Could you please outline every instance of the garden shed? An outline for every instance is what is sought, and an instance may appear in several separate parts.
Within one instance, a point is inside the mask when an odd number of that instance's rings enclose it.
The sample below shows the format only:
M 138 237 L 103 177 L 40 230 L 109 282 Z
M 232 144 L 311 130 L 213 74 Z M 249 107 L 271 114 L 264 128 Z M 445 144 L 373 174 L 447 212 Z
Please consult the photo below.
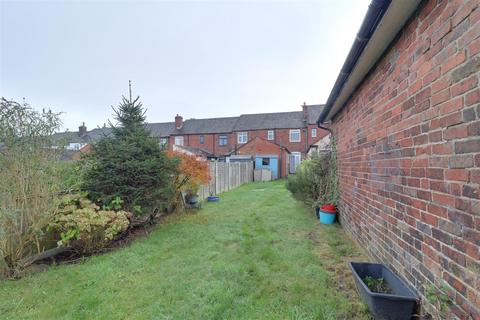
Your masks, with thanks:
M 255 169 L 267 169 L 271 172 L 272 178 L 273 179 L 278 179 L 279 169 L 278 164 L 279 162 L 278 155 L 260 155 L 260 154 L 255 156 Z

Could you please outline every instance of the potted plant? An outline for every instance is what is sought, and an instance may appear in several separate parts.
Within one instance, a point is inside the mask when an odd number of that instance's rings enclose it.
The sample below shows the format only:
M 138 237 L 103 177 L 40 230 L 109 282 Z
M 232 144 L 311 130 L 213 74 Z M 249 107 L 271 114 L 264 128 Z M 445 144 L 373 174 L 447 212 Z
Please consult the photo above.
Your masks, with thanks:
M 338 185 L 336 159 L 336 151 L 335 146 L 333 143 L 330 153 L 317 154 L 312 157 L 312 163 L 309 174 L 313 182 L 311 187 L 312 189 L 312 193 L 316 198 L 313 203 L 316 213 L 316 215 L 322 224 L 332 224 L 336 221 L 337 212 L 336 205 L 338 201 Z
M 375 319 L 387 319 L 396 320 L 411 319 L 418 297 L 406 284 L 403 280 L 393 273 L 389 268 L 382 264 L 350 262 L 350 267 L 353 273 L 357 288 L 362 299 L 369 309 Z
M 317 219 L 319 219 L 322 224 L 332 224 L 335 222 L 337 213 L 336 206 L 333 204 L 329 203 L 329 199 L 330 200 L 328 196 L 320 196 L 318 200 L 315 201 L 313 205 L 315 209 Z
M 186 195 L 185 198 L 187 203 L 191 205 L 193 205 L 197 204 L 199 200 L 198 199 L 198 190 L 189 189 L 186 191 Z
M 321 223 L 324 224 L 332 224 L 334 223 L 336 219 L 336 215 L 337 211 L 335 205 L 331 204 L 325 204 L 319 208 L 319 218 Z

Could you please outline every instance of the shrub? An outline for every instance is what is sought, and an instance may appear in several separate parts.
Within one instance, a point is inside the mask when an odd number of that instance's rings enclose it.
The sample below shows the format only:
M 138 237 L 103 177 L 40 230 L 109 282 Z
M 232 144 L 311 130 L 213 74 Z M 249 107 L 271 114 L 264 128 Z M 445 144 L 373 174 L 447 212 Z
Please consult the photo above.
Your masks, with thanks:
M 208 162 L 202 159 L 198 159 L 196 156 L 174 151 L 169 151 L 168 156 L 179 161 L 179 170 L 174 179 L 174 186 L 176 193 L 171 202 L 171 208 L 176 210 L 181 202 L 181 194 L 184 192 L 190 195 L 196 195 L 201 185 L 206 184 L 210 181 L 210 176 Z
M 156 139 L 150 136 L 150 132 L 146 127 L 143 107 L 138 98 L 131 102 L 124 98 L 115 112 L 115 118 L 119 123 L 115 126 L 111 125 L 113 134 L 104 138 L 97 143 L 92 145 L 91 152 L 86 159 L 86 169 L 82 189 L 87 191 L 91 200 L 108 206 L 114 198 L 119 197 L 124 201 L 123 206 L 128 211 L 134 210 L 141 214 L 149 214 L 152 218 L 158 210 L 165 209 L 174 194 L 173 178 L 177 170 L 177 161 L 168 157 Z
M 61 161 L 58 165 L 59 173 L 61 180 L 61 190 L 66 193 L 71 193 L 80 191 L 82 187 L 83 183 L 83 178 L 87 169 L 86 166 L 87 162 L 79 161 Z
M 317 152 L 312 154 L 309 158 L 303 161 L 296 170 L 295 174 L 289 176 L 286 185 L 290 191 L 303 199 L 308 204 L 312 206 L 317 207 L 323 204 L 336 204 L 338 195 L 336 180 L 336 173 L 335 154 L 333 150 L 328 153 L 321 153 Z
M 180 184 L 176 184 L 177 189 L 179 188 L 185 191 L 193 194 L 197 193 L 201 185 L 206 184 L 210 181 L 210 178 L 208 162 L 202 159 L 198 159 L 196 156 L 174 151 L 167 152 L 170 157 L 178 159 L 180 164 L 179 169 L 177 176 Z
M 60 126 L 59 115 L 52 112 L 38 112 L 34 110 L 27 104 L 21 104 L 1 98 L 0 103 L 0 260 L 3 260 L 8 276 L 14 276 L 21 268 L 20 261 L 33 254 L 43 252 L 44 229 L 50 221 L 55 209 L 55 200 L 60 189 L 58 165 L 58 151 L 51 147 L 50 135 Z
M 75 241 L 76 247 L 85 253 L 92 253 L 97 251 L 104 247 L 109 241 L 113 240 L 115 236 L 128 229 L 129 223 L 130 213 L 124 211 L 104 210 L 86 198 L 84 194 L 71 194 L 62 197 L 58 209 L 48 227 L 49 230 L 56 234 L 59 239 L 58 246 L 68 245 Z

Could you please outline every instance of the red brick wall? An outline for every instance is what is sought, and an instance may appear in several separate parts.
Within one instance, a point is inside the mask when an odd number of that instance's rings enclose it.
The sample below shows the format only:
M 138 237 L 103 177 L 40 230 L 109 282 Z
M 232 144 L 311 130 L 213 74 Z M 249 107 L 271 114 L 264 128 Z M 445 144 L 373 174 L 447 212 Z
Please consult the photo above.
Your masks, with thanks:
M 236 141 L 236 137 L 237 136 L 232 133 L 227 133 L 229 134 L 215 134 L 215 141 L 214 152 L 213 152 L 216 156 L 225 155 L 226 155 L 233 151 Z M 227 135 L 228 139 L 228 142 L 227 146 L 219 146 L 219 136 L 221 136 L 222 135 Z
M 388 52 L 354 94 L 345 107 L 334 119 L 333 127 L 337 141 L 341 201 L 339 206 L 341 222 L 371 254 L 375 260 L 388 264 L 405 278 L 422 296 L 430 283 L 440 288 L 444 282 L 454 304 L 449 310 L 462 319 L 480 319 L 480 109 L 480 91 L 478 86 L 480 67 L 480 15 L 479 0 L 469 1 L 427 1 L 410 21 Z M 426 302 L 427 311 L 434 307 Z
M 216 156 L 221 156 L 226 155 L 242 145 L 237 145 L 237 132 L 232 133 L 220 134 L 204 134 L 205 140 L 205 144 L 200 144 L 200 138 L 201 134 L 195 134 L 183 135 L 184 139 L 184 145 L 186 146 L 204 149 L 212 153 Z M 289 142 L 289 129 L 274 129 L 274 143 L 280 144 L 293 152 L 297 151 L 305 154 L 309 146 L 321 139 L 321 138 L 328 133 L 324 130 L 317 128 L 317 137 L 313 138 L 311 135 L 311 129 L 317 127 L 314 125 L 309 125 L 307 130 L 306 128 L 301 128 L 301 142 Z M 250 130 L 248 133 L 248 140 L 258 137 L 265 139 L 267 139 L 267 130 Z M 228 146 L 219 146 L 219 135 L 228 135 Z M 174 136 L 169 136 L 169 145 L 171 149 L 175 140 Z M 306 135 L 308 130 L 308 137 Z
M 200 142 L 200 137 L 202 134 L 195 134 L 183 135 L 184 139 L 184 145 L 189 147 L 200 148 L 206 150 L 210 152 L 216 156 L 222 156 L 228 154 L 233 151 L 235 146 L 236 140 L 236 135 L 229 133 L 223 134 L 203 134 L 204 137 L 204 142 L 202 145 Z M 219 146 L 219 136 L 226 135 L 228 139 L 228 143 L 227 146 Z M 169 148 L 171 149 L 173 145 L 175 140 L 175 136 L 169 136 Z
M 272 142 L 287 148 L 290 152 L 301 152 L 304 156 L 307 151 L 309 146 L 314 143 L 317 142 L 324 136 L 329 132 L 316 127 L 316 125 L 309 125 L 308 128 L 297 128 L 301 130 L 301 142 L 290 142 L 290 129 L 274 129 L 274 139 Z M 248 133 L 248 140 L 258 137 L 263 139 L 267 139 L 267 134 L 268 130 L 249 130 Z M 317 128 L 317 137 L 313 138 L 311 135 L 311 128 Z M 236 138 L 236 132 L 235 134 L 235 140 Z M 239 148 L 242 145 L 238 145 Z

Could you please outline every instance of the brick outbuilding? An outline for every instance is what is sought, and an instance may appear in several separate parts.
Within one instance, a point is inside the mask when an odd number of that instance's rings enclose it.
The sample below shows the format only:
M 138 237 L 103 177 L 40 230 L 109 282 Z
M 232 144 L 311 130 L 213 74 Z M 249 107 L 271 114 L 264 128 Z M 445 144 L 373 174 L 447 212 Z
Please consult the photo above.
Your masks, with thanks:
M 285 147 L 283 147 L 271 141 L 259 137 L 255 137 L 245 144 L 241 145 L 233 154 L 240 155 L 251 155 L 255 164 L 255 168 L 267 168 L 271 169 L 273 179 L 287 177 L 288 173 L 290 155 L 290 151 Z
M 480 319 L 480 31 L 480 1 L 412 1 L 396 0 L 391 1 L 373 1 L 358 36 L 320 117 L 319 123 L 330 123 L 337 146 L 339 180 L 341 199 L 339 206 L 341 224 L 368 250 L 374 260 L 387 264 L 421 295 L 424 309 L 438 318 Z M 427 292 L 448 296 L 452 303 L 446 306 L 449 312 L 440 316 L 440 306 L 427 298 Z

